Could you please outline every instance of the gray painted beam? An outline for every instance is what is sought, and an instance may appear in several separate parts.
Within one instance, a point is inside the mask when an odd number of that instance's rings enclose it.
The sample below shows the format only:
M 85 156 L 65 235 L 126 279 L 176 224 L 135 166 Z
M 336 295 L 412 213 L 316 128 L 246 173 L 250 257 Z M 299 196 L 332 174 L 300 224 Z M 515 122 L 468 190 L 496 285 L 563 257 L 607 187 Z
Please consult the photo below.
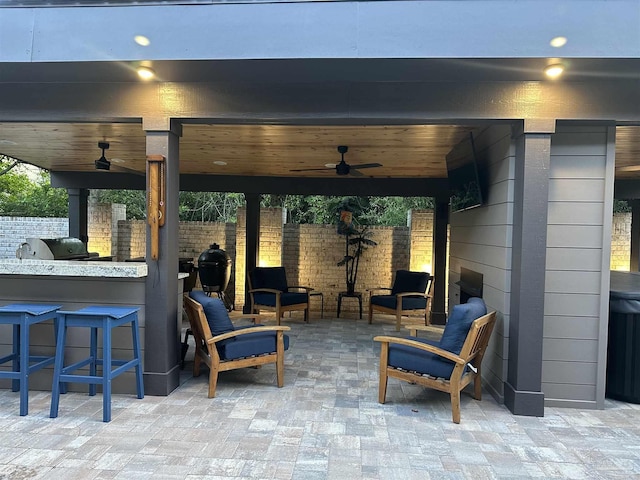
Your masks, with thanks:
M 245 264 L 245 272 L 250 272 L 258 266 L 259 252 L 260 216 L 260 194 L 256 193 L 245 194 L 246 208 L 246 241 Z M 243 309 L 243 313 L 250 313 L 250 307 L 251 305 L 248 280 L 245 279 L 245 299 Z
M 146 249 L 146 260 L 149 271 L 146 281 L 146 328 L 144 362 L 144 370 L 145 392 L 151 395 L 167 395 L 179 386 L 180 360 L 180 337 L 182 321 L 182 305 L 178 305 L 178 219 L 179 165 L 178 161 L 179 139 L 175 134 L 169 131 L 157 132 L 147 132 L 147 155 L 163 155 L 165 159 L 165 189 L 165 224 L 159 228 L 159 255 L 158 260 L 151 259 L 151 243 L 147 240 Z M 147 239 L 151 238 L 149 225 L 147 227 Z
M 435 199 L 433 238 L 433 269 L 434 281 L 432 303 L 432 324 L 443 325 L 446 323 L 446 285 L 447 241 L 447 230 L 449 210 L 449 201 L 448 197 L 440 197 Z
M 634 200 L 631 202 L 632 212 L 631 228 L 630 263 L 630 271 L 636 272 L 640 271 L 640 200 Z
M 69 209 L 68 213 L 69 221 L 69 236 L 72 237 L 78 238 L 86 244 L 89 240 L 88 235 L 88 202 L 89 190 L 86 188 L 67 188 L 68 196 L 68 205 Z
M 325 178 L 263 177 L 252 177 L 213 175 L 180 175 L 180 191 L 220 192 L 235 192 L 264 194 L 319 195 L 342 195 L 346 192 L 358 196 L 401 196 L 405 197 L 422 196 L 448 196 L 448 180 L 444 178 L 396 178 L 386 179 L 329 177 Z M 76 188 L 127 189 L 142 190 L 146 188 L 144 177 L 120 173 L 86 172 L 51 172 L 51 186 L 58 188 Z
M 521 133 L 517 139 L 515 166 L 511 291 L 510 300 L 511 305 L 509 327 L 508 367 L 507 380 L 504 384 L 505 405 L 516 415 L 544 416 L 544 395 L 542 391 L 542 354 L 545 294 L 545 280 L 547 221 L 551 135 L 547 133 Z
M 139 122 L 139 118 L 167 116 L 177 119 L 196 119 L 200 122 L 215 123 L 273 123 L 302 125 L 397 124 L 459 123 L 466 125 L 526 118 L 533 119 L 611 120 L 622 123 L 640 121 L 640 90 L 636 79 L 595 80 L 587 82 L 475 82 L 456 79 L 449 82 L 340 82 L 275 83 L 239 82 L 215 83 L 43 83 L 39 74 L 27 83 L 3 83 L 0 92 L 0 121 L 24 121 L 45 122 L 54 121 Z M 171 105 L 171 112 L 164 111 L 166 103 Z

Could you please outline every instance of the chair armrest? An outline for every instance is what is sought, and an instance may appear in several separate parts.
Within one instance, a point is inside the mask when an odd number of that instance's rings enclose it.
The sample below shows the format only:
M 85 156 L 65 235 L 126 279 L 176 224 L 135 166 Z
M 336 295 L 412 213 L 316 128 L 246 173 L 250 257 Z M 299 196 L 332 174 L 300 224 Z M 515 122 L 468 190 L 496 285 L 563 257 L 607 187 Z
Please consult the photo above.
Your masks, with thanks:
M 410 330 L 411 336 L 417 336 L 417 331 L 423 331 L 436 334 L 442 335 L 444 330 L 444 326 L 438 326 L 418 324 L 412 325 L 407 325 L 403 328 Z
M 288 290 L 295 289 L 302 289 L 306 291 L 307 293 L 312 291 L 315 289 L 310 287 L 304 286 L 290 286 L 289 285 Z
M 281 291 L 276 289 L 264 288 L 256 288 L 258 289 L 253 289 L 249 290 L 249 293 L 266 293 L 279 294 L 284 293 Z
M 226 339 L 248 334 L 253 333 L 272 331 L 274 332 L 283 331 L 289 331 L 291 327 L 287 326 L 260 326 L 254 327 L 244 328 L 223 334 L 215 336 L 209 339 L 207 343 L 213 344 Z
M 421 297 L 428 298 L 431 296 L 430 295 L 424 292 L 402 292 L 395 295 L 399 298 L 411 296 L 414 297 Z
M 391 288 L 383 287 L 372 287 L 374 288 L 369 288 L 364 291 L 371 293 L 370 294 L 372 294 L 372 292 L 379 290 L 389 291 L 393 290 Z
M 399 337 L 383 336 L 376 336 L 373 340 L 383 343 L 403 345 L 411 347 L 434 354 L 458 364 L 465 365 L 468 361 L 455 354 L 437 347 L 414 340 Z

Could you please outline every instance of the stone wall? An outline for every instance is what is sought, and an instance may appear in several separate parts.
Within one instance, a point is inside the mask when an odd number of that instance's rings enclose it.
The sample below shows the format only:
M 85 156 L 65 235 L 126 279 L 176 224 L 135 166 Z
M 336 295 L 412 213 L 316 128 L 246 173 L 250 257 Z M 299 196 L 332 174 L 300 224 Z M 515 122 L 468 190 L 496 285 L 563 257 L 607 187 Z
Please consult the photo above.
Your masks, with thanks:
M 630 266 L 630 249 L 631 227 L 631 213 L 618 213 L 613 215 L 613 221 L 611 239 L 611 270 L 621 270 L 628 271 Z
M 25 242 L 26 238 L 51 238 L 68 237 L 69 225 L 68 219 L 64 218 L 17 217 L 0 216 L 0 258 L 15 258 L 17 250 L 21 243 Z

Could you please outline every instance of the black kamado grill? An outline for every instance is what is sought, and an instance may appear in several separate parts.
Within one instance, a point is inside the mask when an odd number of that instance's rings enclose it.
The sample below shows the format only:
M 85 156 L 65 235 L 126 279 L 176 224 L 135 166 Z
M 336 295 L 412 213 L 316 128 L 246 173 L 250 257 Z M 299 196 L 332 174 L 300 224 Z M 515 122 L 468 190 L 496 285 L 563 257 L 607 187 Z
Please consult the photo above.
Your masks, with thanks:
M 197 272 L 199 276 L 203 291 L 209 295 L 216 293 L 230 312 L 233 308 L 233 305 L 226 295 L 225 292 L 230 280 L 232 260 L 226 252 L 220 248 L 218 244 L 212 243 L 208 249 L 201 253 L 198 259 L 198 263 Z M 191 329 L 186 329 L 185 336 L 182 345 L 182 366 L 184 369 L 184 362 L 188 347 L 188 338 L 192 333 Z
M 229 283 L 230 278 L 232 261 L 228 254 L 217 245 L 219 244 L 213 243 L 210 248 L 201 253 L 198 259 L 198 270 L 203 291 L 209 294 L 216 293 L 225 303 L 228 309 L 230 309 L 224 293 Z

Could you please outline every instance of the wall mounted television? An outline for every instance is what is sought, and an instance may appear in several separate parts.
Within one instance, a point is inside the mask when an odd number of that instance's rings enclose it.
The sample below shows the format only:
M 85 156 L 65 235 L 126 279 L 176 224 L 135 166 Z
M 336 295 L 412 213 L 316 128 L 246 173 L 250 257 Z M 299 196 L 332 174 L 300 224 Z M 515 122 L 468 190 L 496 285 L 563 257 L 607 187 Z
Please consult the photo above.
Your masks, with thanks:
M 483 205 L 483 197 L 478 169 L 478 160 L 474 144 L 473 133 L 468 133 L 470 134 L 453 148 L 446 158 L 450 196 L 450 212 L 459 212 Z

